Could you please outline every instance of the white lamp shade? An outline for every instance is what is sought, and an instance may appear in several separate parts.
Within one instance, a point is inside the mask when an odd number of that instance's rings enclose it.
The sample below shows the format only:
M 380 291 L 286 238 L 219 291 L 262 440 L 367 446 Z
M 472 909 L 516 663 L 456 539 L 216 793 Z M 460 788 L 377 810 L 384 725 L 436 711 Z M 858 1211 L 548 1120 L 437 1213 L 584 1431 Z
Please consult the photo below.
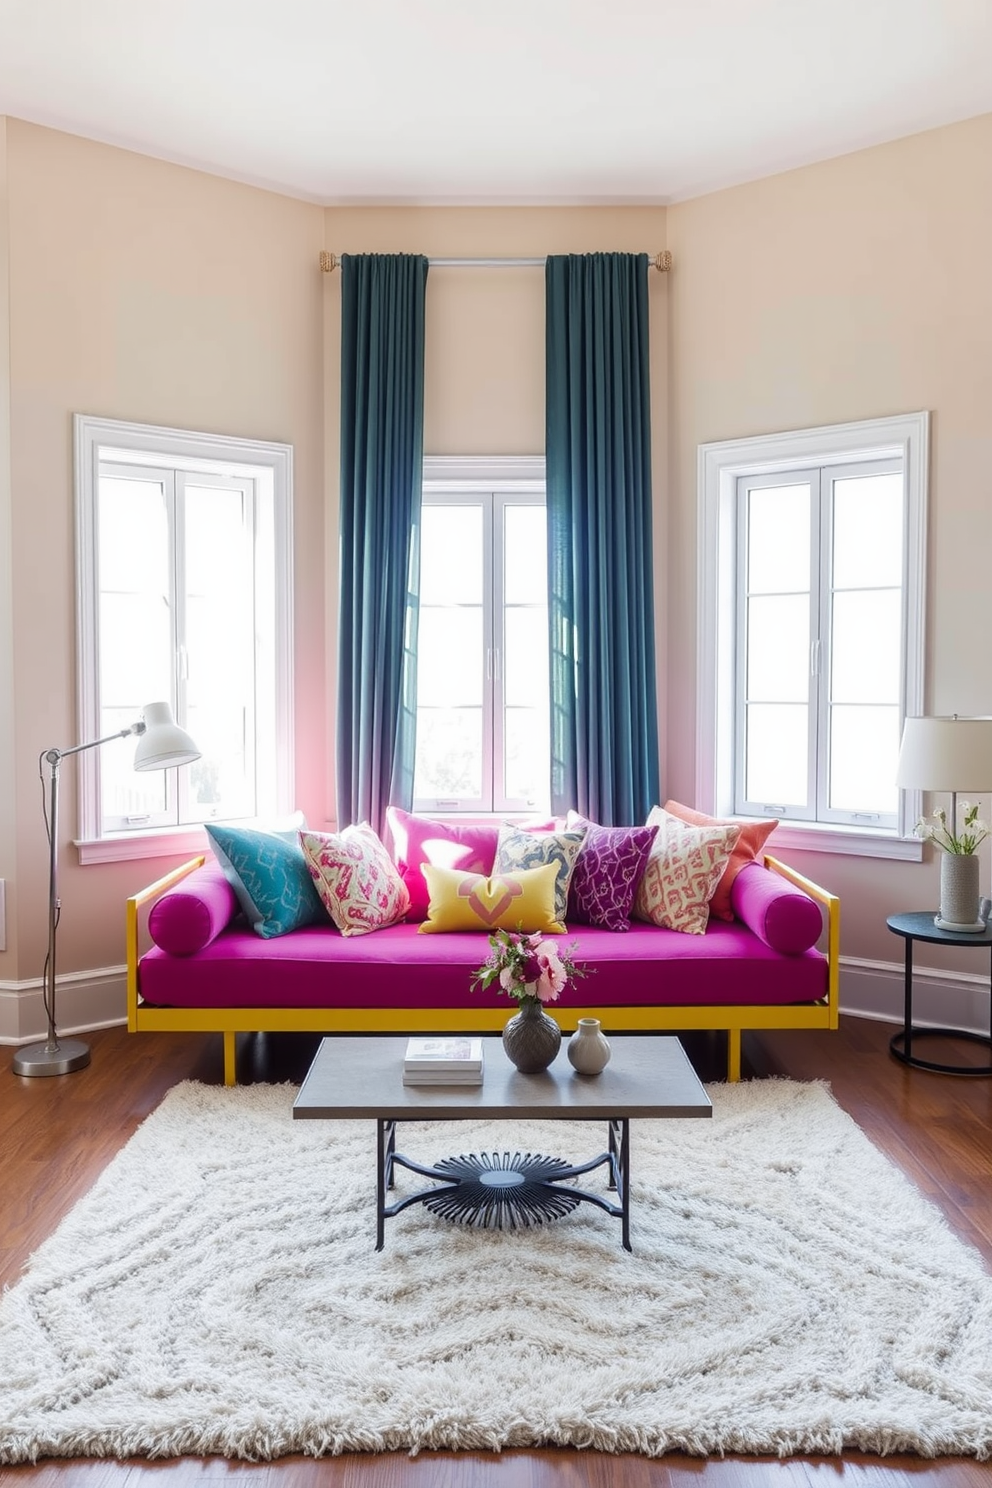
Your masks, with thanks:
M 906 717 L 898 766 L 896 784 L 902 788 L 957 793 L 963 791 L 983 792 L 992 790 L 992 717 Z
M 142 713 L 145 729 L 139 738 L 134 759 L 134 770 L 141 771 L 170 768 L 190 763 L 199 758 L 201 753 L 188 733 L 175 723 L 169 702 L 155 702 L 145 706 Z

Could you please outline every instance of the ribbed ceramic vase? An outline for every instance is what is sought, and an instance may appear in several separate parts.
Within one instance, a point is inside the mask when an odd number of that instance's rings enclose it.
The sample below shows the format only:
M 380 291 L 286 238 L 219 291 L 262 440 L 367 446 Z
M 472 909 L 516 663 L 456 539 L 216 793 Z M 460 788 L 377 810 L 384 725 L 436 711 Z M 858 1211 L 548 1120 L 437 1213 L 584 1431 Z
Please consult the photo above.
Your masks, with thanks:
M 577 1073 L 590 1076 L 599 1074 L 609 1062 L 611 1055 L 611 1049 L 608 1041 L 602 1032 L 599 1019 L 588 1018 L 579 1018 L 576 1030 L 569 1041 L 566 1052 L 570 1062 Z
M 502 1041 L 507 1057 L 521 1073 L 537 1073 L 546 1070 L 558 1054 L 561 1042 L 561 1031 L 556 1021 L 546 1014 L 540 1001 L 535 998 L 525 998 L 520 1003 L 519 1012 L 510 1018 L 503 1030 Z
M 977 855 L 945 853 L 940 854 L 940 919 L 946 924 L 972 927 L 978 919 L 979 899 L 979 859 Z

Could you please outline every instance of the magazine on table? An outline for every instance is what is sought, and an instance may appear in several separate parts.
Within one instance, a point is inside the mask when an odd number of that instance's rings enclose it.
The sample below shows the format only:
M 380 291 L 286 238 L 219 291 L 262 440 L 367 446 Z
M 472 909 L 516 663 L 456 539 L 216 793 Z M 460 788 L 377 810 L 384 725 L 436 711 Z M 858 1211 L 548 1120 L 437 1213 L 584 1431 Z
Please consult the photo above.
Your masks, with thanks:
M 404 1074 L 437 1074 L 442 1073 L 481 1074 L 483 1063 L 482 1037 L 462 1036 L 419 1036 L 409 1038 L 404 1063 Z

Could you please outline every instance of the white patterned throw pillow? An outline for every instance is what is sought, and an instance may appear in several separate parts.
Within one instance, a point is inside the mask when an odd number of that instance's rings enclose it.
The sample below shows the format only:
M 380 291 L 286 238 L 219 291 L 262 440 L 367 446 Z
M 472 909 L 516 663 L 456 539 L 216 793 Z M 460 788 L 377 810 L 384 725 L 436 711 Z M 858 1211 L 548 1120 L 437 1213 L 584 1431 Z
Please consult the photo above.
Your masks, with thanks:
M 633 913 L 636 918 L 667 928 L 693 934 L 704 934 L 709 918 L 709 903 L 739 836 L 740 827 L 733 825 L 702 827 L 689 825 L 658 807 L 653 807 L 646 823 L 658 829 L 636 896 Z
M 404 917 L 409 907 L 409 892 L 384 846 L 368 822 L 348 827 L 336 835 L 301 830 L 300 841 L 306 863 L 318 894 L 333 922 L 343 935 L 350 936 L 368 933 L 395 923 Z

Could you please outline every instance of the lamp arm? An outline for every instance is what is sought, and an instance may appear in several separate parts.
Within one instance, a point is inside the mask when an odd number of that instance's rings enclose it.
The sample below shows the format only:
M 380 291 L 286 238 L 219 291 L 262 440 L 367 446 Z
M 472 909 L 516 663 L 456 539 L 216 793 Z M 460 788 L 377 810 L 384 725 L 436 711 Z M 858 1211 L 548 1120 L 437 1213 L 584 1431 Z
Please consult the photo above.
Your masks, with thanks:
M 126 738 L 132 735 L 140 735 L 145 733 L 146 725 L 142 719 L 131 725 L 131 726 L 89 742 L 64 749 L 53 749 L 44 754 L 43 758 L 51 765 L 57 765 L 63 758 L 83 752 L 118 738 Z

